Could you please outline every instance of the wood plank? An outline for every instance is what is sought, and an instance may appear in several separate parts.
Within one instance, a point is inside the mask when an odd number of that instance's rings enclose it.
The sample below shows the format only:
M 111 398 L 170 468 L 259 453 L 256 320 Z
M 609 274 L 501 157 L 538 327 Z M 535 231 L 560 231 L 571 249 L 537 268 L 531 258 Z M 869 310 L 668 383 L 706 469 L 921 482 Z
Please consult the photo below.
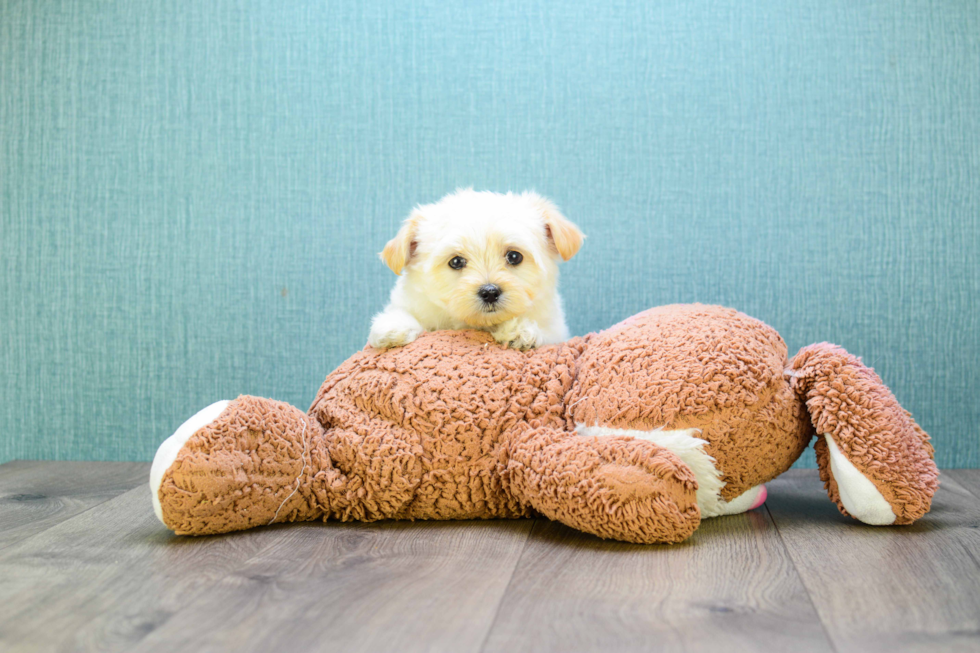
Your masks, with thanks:
M 227 574 L 239 568 L 246 560 L 282 538 L 283 533 L 275 528 L 262 529 L 234 535 L 193 539 L 173 536 L 153 515 L 149 489 L 142 485 L 18 543 L 0 551 L 0 650 L 91 651 L 126 651 Z
M 687 542 L 673 546 L 635 545 L 604 541 L 549 522 L 539 522 L 528 544 L 486 643 L 484 651 L 677 651 L 708 650 L 741 651 L 832 651 L 807 594 L 766 511 L 758 510 L 741 515 L 706 520 Z
M 10 523 L 19 529 L 43 526 L 0 549 L 0 650 L 217 650 L 318 649 L 326 642 L 341 650 L 479 650 L 562 650 L 667 650 L 717 648 L 732 650 L 980 650 L 980 470 L 945 471 L 932 512 L 912 527 L 866 527 L 840 515 L 827 498 L 813 470 L 792 471 L 771 484 L 768 511 L 706 521 L 689 543 L 666 548 L 605 542 L 546 521 L 286 525 L 211 538 L 178 538 L 153 518 L 144 464 L 46 463 L 19 461 L 0 466 L 0 543 Z M 9 496 L 37 494 L 35 509 L 7 506 Z M 112 498 L 106 495 L 130 480 L 141 486 Z
M 16 471 L 20 471 L 24 469 L 29 469 L 43 464 L 47 461 L 27 460 L 17 459 L 0 464 L 0 480 L 5 474 L 10 474 Z
M 322 650 L 355 651 L 479 651 L 533 525 L 530 520 L 506 521 L 437 522 L 297 525 L 281 531 L 279 540 L 150 634 L 134 651 L 215 650 L 256 651 L 286 650 L 291 651 Z
M 951 489 L 954 483 L 958 485 L 973 496 L 973 505 L 980 505 L 980 469 L 959 469 L 957 470 L 948 470 L 941 472 L 941 482 Z M 980 519 L 975 518 L 972 520 L 966 519 L 964 524 L 965 528 L 954 529 L 953 535 L 960 543 L 980 568 Z M 980 605 L 977 605 L 977 612 L 980 612 Z M 973 511 L 974 516 L 980 511 Z M 979 644 L 976 650 L 980 650 Z
M 910 527 L 869 527 L 840 514 L 826 496 L 815 470 L 792 470 L 769 485 L 768 508 L 812 598 L 837 651 L 891 651 L 980 650 L 980 557 L 970 552 L 971 543 L 977 543 L 980 509 L 976 498 L 949 474 L 941 475 L 941 488 L 934 499 L 931 512 Z
M 0 466 L 0 550 L 28 538 L 69 518 L 115 497 L 148 481 L 149 463 L 114 462 L 14 461 Z
M 958 469 L 956 470 L 944 470 L 941 474 L 945 477 L 951 478 L 973 494 L 976 498 L 980 499 L 980 469 Z

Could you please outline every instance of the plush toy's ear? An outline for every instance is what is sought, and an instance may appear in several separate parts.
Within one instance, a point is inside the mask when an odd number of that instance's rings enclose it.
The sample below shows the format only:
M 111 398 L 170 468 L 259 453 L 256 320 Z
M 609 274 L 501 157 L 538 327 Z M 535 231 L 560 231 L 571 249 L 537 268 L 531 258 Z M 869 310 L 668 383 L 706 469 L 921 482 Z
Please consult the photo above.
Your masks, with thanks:
M 540 209 L 544 217 L 547 238 L 563 260 L 567 261 L 573 257 L 579 250 L 585 237 L 579 228 L 562 214 L 552 202 L 533 193 L 528 193 Z
M 388 242 L 379 256 L 396 275 L 400 275 L 403 268 L 409 261 L 417 246 L 416 236 L 418 223 L 422 216 L 416 210 L 406 219 L 395 237 Z

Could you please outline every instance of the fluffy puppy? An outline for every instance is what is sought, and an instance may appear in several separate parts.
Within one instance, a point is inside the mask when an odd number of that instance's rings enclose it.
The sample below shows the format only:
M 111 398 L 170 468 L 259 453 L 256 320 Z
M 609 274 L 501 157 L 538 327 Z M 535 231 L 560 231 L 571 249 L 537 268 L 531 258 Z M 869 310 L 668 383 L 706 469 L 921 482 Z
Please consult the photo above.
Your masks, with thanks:
M 407 218 L 396 235 L 379 255 L 398 277 L 387 307 L 373 318 L 368 344 L 376 348 L 391 348 L 413 342 L 422 331 L 473 328 L 489 331 L 496 341 L 521 350 L 568 340 L 569 335 L 558 290 L 558 259 L 569 260 L 578 252 L 584 237 L 580 230 L 560 213 L 551 202 L 532 192 L 503 194 L 465 190 L 454 192 L 436 203 L 417 207 Z

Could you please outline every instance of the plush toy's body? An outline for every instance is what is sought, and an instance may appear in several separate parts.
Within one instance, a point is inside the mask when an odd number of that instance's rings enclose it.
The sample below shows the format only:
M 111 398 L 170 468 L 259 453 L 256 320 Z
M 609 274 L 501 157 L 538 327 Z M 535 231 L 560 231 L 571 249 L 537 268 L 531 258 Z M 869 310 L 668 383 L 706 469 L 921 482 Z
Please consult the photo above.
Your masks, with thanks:
M 247 396 L 213 405 L 190 420 L 159 448 L 150 477 L 155 507 L 163 523 L 180 534 L 222 533 L 276 522 L 321 519 L 346 520 L 511 518 L 540 514 L 598 536 L 634 542 L 678 542 L 688 537 L 704 517 L 744 512 L 765 500 L 764 484 L 789 468 L 817 433 L 816 455 L 829 495 L 843 511 L 869 524 L 908 524 L 926 512 L 939 482 L 928 438 L 871 370 L 841 349 L 825 344 L 806 347 L 789 361 L 784 342 L 772 328 L 733 310 L 701 305 L 677 305 L 648 310 L 602 332 L 525 353 L 500 347 L 485 332 L 429 332 L 408 346 L 384 351 L 368 348 L 356 354 L 326 378 L 308 414 L 281 402 Z

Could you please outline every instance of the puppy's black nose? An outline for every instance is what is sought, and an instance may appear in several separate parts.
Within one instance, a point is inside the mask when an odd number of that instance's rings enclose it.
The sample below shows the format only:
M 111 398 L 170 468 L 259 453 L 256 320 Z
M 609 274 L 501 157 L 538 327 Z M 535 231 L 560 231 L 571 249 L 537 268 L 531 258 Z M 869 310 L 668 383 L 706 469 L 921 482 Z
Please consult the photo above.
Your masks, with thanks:
M 490 304 L 496 303 L 500 296 L 502 291 L 496 284 L 485 284 L 478 289 L 477 294 L 485 303 Z

